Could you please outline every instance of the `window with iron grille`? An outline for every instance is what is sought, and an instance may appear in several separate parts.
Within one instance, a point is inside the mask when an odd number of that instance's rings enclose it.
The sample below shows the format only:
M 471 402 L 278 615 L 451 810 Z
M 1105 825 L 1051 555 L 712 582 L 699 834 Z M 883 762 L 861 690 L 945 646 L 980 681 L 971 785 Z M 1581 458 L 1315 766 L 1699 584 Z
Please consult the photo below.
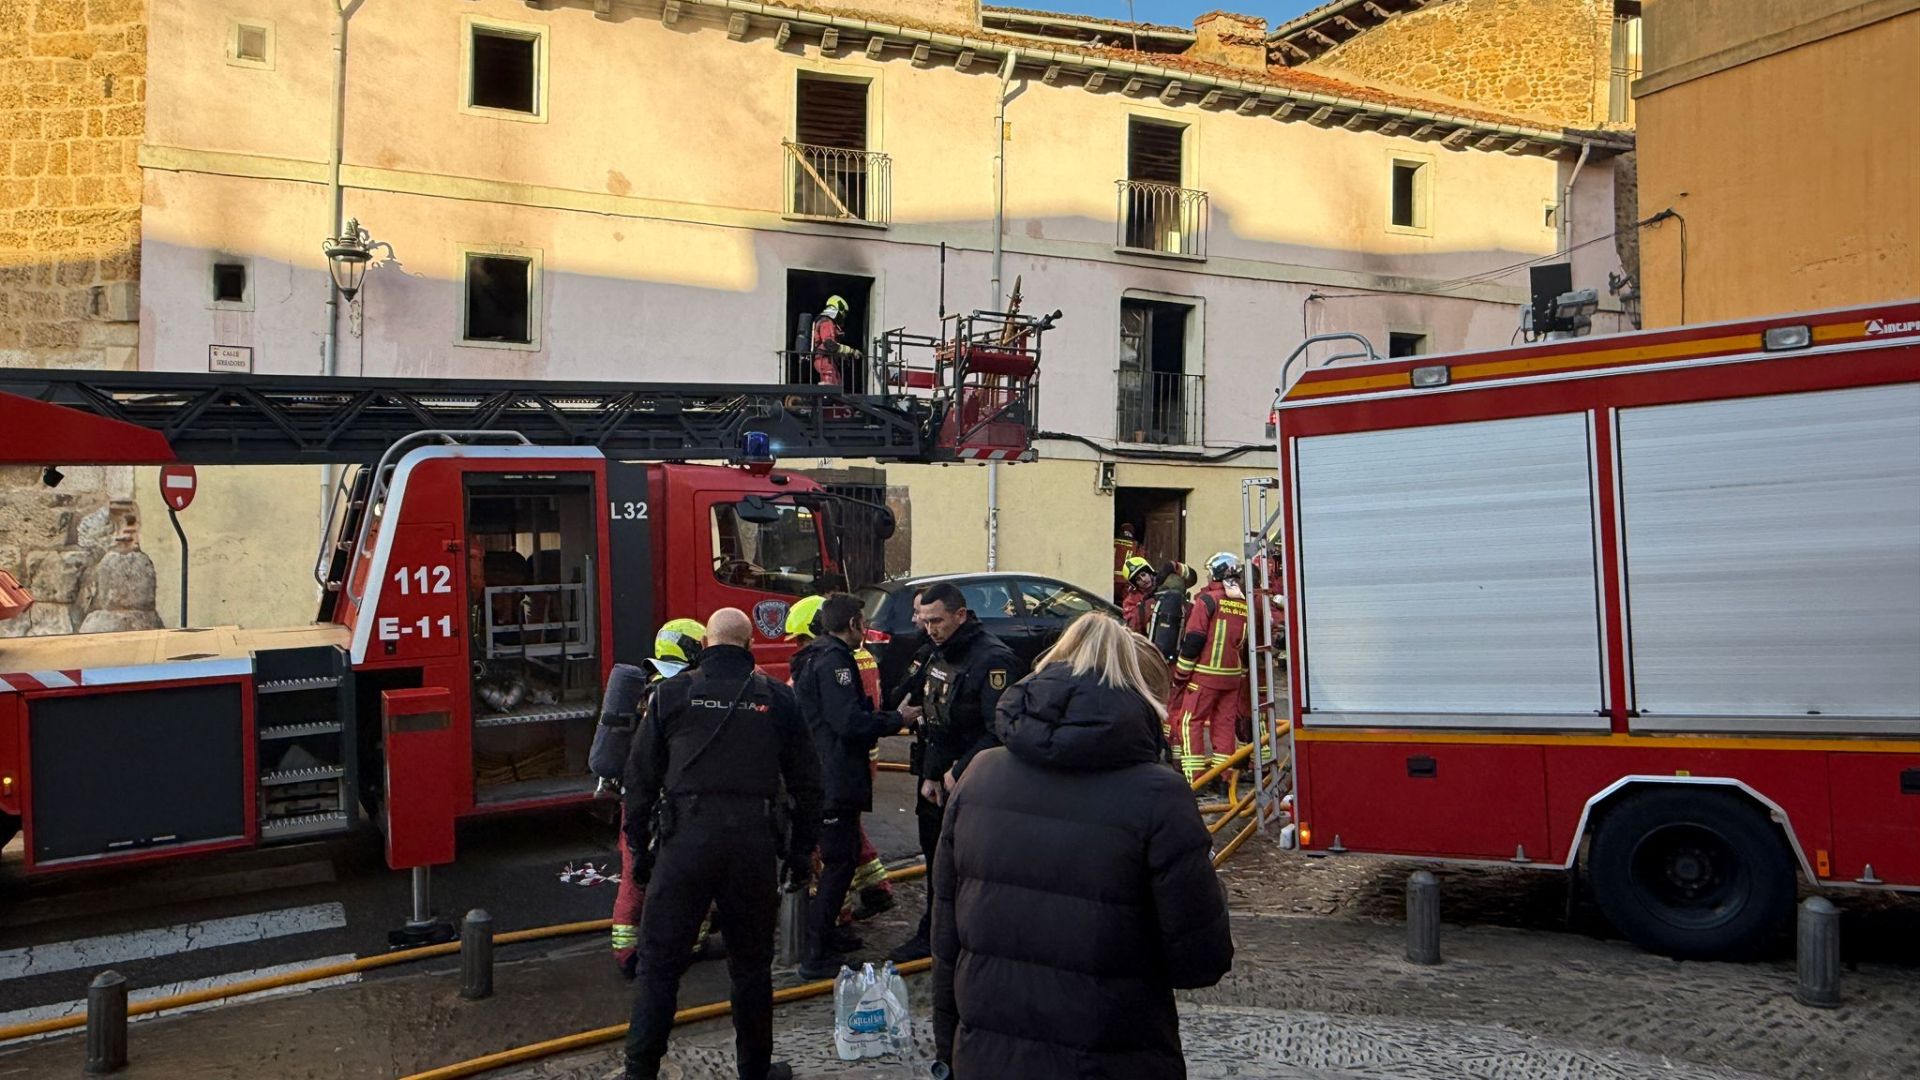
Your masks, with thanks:
M 1187 127 L 1141 117 L 1129 117 L 1126 178 L 1118 182 L 1120 198 L 1118 246 L 1129 249 L 1199 257 L 1205 256 L 1204 235 L 1207 218 L 1207 193 L 1183 187 Z
M 788 212 L 794 215 L 876 223 L 886 223 L 889 179 L 886 156 L 869 150 L 869 81 L 800 73 L 796 89 L 794 138 L 785 145 L 790 176 Z
M 1198 445 L 1202 440 L 1203 379 L 1188 355 L 1188 338 L 1195 307 L 1179 303 L 1131 298 L 1122 300 L 1117 388 L 1116 436 L 1120 441 L 1172 445 Z
M 1611 57 L 1611 76 L 1609 89 L 1608 118 L 1611 123 L 1629 123 L 1633 118 L 1632 83 L 1640 77 L 1642 70 L 1642 22 L 1638 3 L 1616 5 L 1612 26 Z

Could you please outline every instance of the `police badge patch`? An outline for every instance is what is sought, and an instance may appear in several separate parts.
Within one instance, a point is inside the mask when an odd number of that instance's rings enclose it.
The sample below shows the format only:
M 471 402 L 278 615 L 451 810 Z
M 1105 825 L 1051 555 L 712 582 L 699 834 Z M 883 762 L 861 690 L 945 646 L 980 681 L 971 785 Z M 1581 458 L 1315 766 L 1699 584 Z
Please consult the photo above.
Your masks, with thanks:
M 1004 668 L 988 671 L 988 682 L 993 690 L 1005 690 L 1007 683 L 1007 672 Z
M 851 669 L 841 668 L 836 673 L 836 681 L 843 686 L 851 686 L 853 683 L 853 673 Z
M 785 622 L 789 607 L 786 602 L 778 600 L 763 600 L 755 605 L 752 613 L 755 625 L 760 634 L 766 637 L 777 639 L 785 634 Z

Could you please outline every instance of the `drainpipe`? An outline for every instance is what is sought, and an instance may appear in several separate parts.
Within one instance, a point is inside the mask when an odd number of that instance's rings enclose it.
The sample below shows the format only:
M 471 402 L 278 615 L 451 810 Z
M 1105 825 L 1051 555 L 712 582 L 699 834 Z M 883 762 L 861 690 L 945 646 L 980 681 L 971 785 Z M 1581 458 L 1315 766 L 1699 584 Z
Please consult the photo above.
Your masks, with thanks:
M 1560 209 L 1561 219 L 1561 237 L 1560 250 L 1564 252 L 1571 248 L 1573 243 L 1573 194 L 1575 181 L 1589 157 L 1592 147 L 1590 143 L 1583 143 L 1580 153 L 1563 190 Z
M 1005 57 L 1001 67 L 995 137 L 995 181 L 991 276 L 992 309 L 1000 311 L 1003 301 L 1003 268 L 1006 184 L 1005 179 L 1005 123 L 1008 89 L 1016 64 L 1016 54 L 1009 52 Z M 987 488 L 987 538 L 986 571 L 997 571 L 998 528 L 998 463 L 990 461 L 988 465 Z
M 331 236 L 338 237 L 344 228 L 344 199 L 341 178 L 344 133 L 345 89 L 347 62 L 346 42 L 348 22 L 363 0 L 335 0 L 336 18 L 331 35 L 333 66 L 331 125 L 328 165 L 328 202 L 331 219 Z M 332 376 L 338 373 L 338 322 L 340 294 L 329 268 L 321 375 Z M 322 468 L 320 499 L 320 545 L 327 544 L 326 527 L 338 474 L 336 465 L 328 464 Z

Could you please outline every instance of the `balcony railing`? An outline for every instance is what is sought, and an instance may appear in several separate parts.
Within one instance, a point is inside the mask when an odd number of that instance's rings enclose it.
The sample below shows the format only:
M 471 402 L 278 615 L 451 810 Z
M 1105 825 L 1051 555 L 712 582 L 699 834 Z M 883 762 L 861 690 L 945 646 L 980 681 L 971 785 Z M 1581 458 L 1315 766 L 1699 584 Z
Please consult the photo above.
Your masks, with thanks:
M 890 158 L 884 153 L 796 143 L 783 142 L 787 174 L 787 215 L 878 225 L 890 223 Z
M 1199 445 L 1203 440 L 1204 376 L 1122 369 L 1116 373 L 1118 383 L 1116 436 L 1120 441 L 1169 445 Z
M 1119 204 L 1117 245 L 1122 248 L 1196 258 L 1205 258 L 1208 215 L 1208 197 L 1207 192 L 1154 182 L 1117 180 Z

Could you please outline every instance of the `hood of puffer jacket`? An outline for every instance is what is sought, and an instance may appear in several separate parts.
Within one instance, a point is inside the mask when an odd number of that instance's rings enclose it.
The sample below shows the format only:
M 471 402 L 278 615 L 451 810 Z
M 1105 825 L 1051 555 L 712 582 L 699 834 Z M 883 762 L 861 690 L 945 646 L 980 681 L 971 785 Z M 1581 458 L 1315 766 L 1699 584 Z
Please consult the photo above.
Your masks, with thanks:
M 1083 771 L 1106 771 L 1160 760 L 1162 745 L 1159 720 L 1145 700 L 1131 690 L 1105 685 L 1094 672 L 1074 676 L 1065 664 L 1047 666 L 1005 691 L 998 704 L 995 727 L 1003 744 L 1016 758 L 1053 768 Z

